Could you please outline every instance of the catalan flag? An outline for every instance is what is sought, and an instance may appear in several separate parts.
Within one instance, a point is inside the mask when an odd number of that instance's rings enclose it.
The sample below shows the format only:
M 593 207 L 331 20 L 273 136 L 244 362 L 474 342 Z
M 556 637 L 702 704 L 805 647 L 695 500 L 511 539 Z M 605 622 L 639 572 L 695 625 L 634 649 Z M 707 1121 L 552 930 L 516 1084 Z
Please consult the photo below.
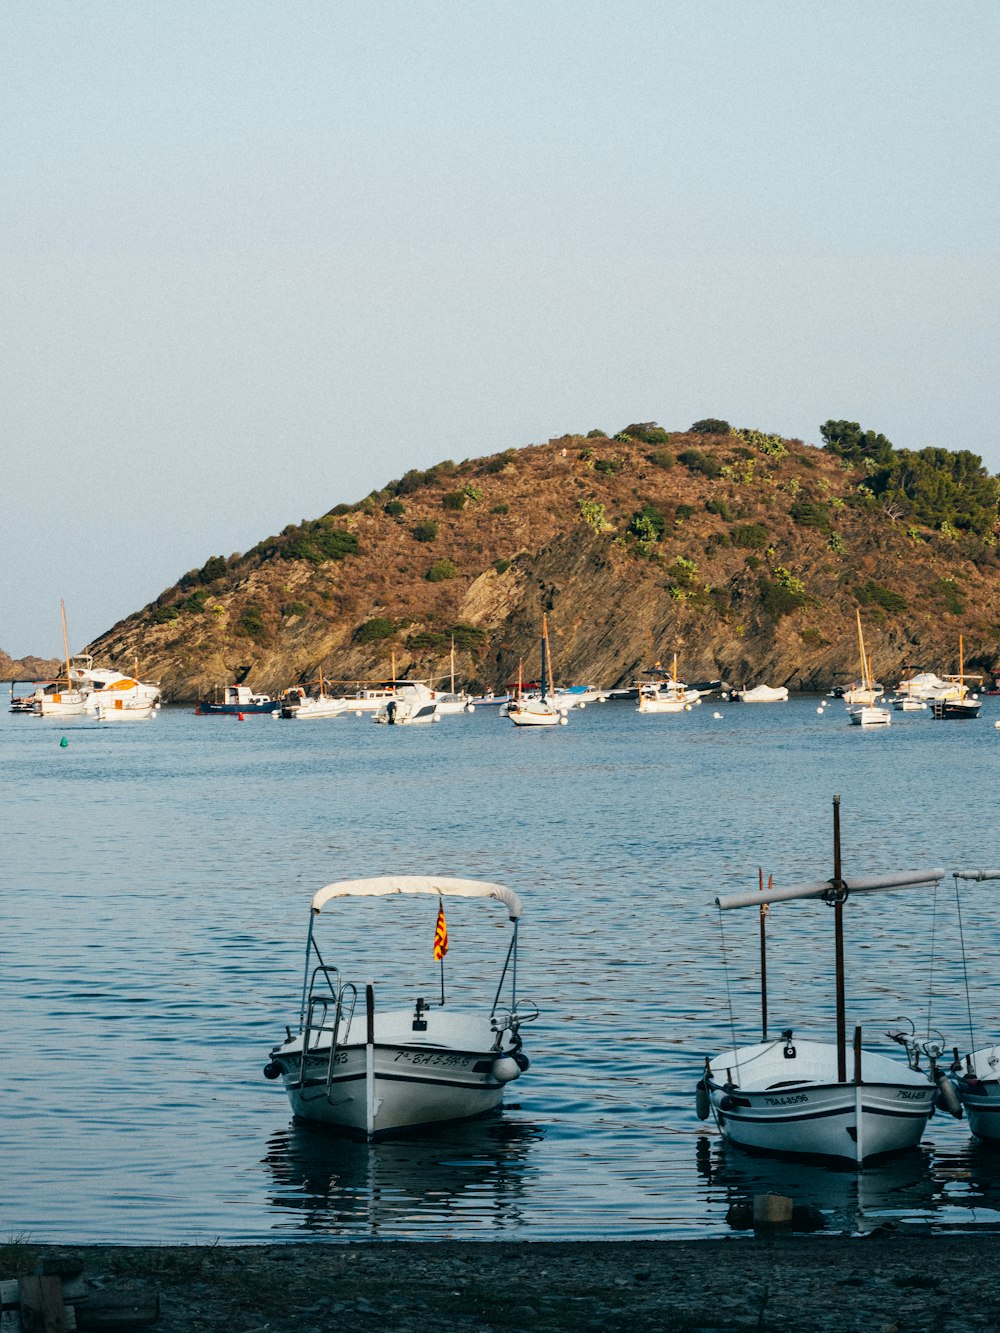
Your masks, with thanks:
M 442 902 L 439 898 L 439 906 L 433 948 L 435 961 L 442 961 L 448 950 L 448 938 L 447 927 Z

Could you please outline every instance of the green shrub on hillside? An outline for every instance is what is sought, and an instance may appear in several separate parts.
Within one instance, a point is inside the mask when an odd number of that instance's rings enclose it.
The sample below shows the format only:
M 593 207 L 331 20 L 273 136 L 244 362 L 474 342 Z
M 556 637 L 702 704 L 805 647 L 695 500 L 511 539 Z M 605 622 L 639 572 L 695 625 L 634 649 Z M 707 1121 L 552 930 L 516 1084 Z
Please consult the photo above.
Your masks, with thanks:
M 860 605 L 877 605 L 890 612 L 898 612 L 906 609 L 908 605 L 907 599 L 902 595 L 876 583 L 870 581 L 856 590 L 856 598 Z
M 176 606 L 161 606 L 154 609 L 150 614 L 150 619 L 153 624 L 160 624 L 169 622 L 179 618 L 180 612 Z
M 666 519 L 662 512 L 649 502 L 632 516 L 626 530 L 631 535 L 635 537 L 642 543 L 654 543 L 662 540 L 666 527 Z
M 456 577 L 460 571 L 450 559 L 442 558 L 433 563 L 425 576 L 428 581 L 434 582 L 445 581 Z
M 690 471 L 700 473 L 710 478 L 717 478 L 722 473 L 722 466 L 714 457 L 694 448 L 683 450 L 678 456 L 678 460 L 687 467 Z
M 242 633 L 256 642 L 262 644 L 269 641 L 270 635 L 260 608 L 254 605 L 248 605 L 243 610 L 237 620 L 236 625 L 237 632 Z
M 383 506 L 383 511 L 388 515 L 392 517 L 400 517 L 404 515 L 406 511 L 405 506 L 399 499 L 393 499 Z
M 730 424 L 724 420 L 710 418 L 697 421 L 689 427 L 689 433 L 712 435 L 729 435 L 731 431 Z
M 445 493 L 442 497 L 442 504 L 445 509 L 456 511 L 460 511 L 464 509 L 468 498 L 464 491 L 453 491 Z
M 645 423 L 635 423 L 627 426 L 618 434 L 649 445 L 667 444 L 670 440 L 670 433 L 653 421 Z
M 397 625 L 392 619 L 381 617 L 375 617 L 358 625 L 352 635 L 353 641 L 361 644 L 379 642 L 395 634 L 397 630 Z
M 759 585 L 763 609 L 773 621 L 777 622 L 781 618 L 804 605 L 807 599 L 801 587 L 788 586 L 783 580 L 762 578 Z
M 412 534 L 415 539 L 420 542 L 430 542 L 437 538 L 439 531 L 439 526 L 437 522 L 429 520 L 417 524 L 412 530 Z
M 657 450 L 647 455 L 647 461 L 656 466 L 665 470 L 671 469 L 675 463 L 675 458 L 673 454 L 663 450 Z
M 725 521 L 731 521 L 733 516 L 727 503 L 724 499 L 718 498 L 712 498 L 706 501 L 705 505 L 706 511 L 717 515 Z
M 892 460 L 893 446 L 885 436 L 872 431 L 862 431 L 858 422 L 830 419 L 820 427 L 825 449 L 851 463 L 861 463 L 868 459 L 881 466 L 885 466 Z
M 743 548 L 757 550 L 766 549 L 770 543 L 770 533 L 767 527 L 759 523 L 752 523 L 737 526 L 732 529 L 730 535 L 733 545 Z
M 830 507 L 824 502 L 812 502 L 801 500 L 794 503 L 790 509 L 790 515 L 795 523 L 800 526 L 813 528 L 824 533 L 829 533 L 831 529 Z

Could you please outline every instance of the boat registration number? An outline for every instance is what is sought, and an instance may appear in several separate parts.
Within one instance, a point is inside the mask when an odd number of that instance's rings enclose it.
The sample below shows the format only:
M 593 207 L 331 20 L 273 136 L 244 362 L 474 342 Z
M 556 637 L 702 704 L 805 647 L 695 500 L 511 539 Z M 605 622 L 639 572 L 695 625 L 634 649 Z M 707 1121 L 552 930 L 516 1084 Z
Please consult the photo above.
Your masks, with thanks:
M 417 1052 L 399 1051 L 395 1057 L 395 1062 L 405 1061 L 416 1066 L 428 1066 L 448 1068 L 463 1068 L 468 1066 L 470 1062 L 469 1057 L 460 1055 L 435 1052 L 421 1053 Z
M 765 1099 L 767 1104 L 771 1106 L 784 1106 L 808 1102 L 808 1095 L 804 1093 L 795 1094 L 779 1097 L 768 1097 Z
M 921 1090 L 905 1090 L 899 1089 L 896 1094 L 897 1100 L 920 1101 L 924 1099 L 925 1093 Z

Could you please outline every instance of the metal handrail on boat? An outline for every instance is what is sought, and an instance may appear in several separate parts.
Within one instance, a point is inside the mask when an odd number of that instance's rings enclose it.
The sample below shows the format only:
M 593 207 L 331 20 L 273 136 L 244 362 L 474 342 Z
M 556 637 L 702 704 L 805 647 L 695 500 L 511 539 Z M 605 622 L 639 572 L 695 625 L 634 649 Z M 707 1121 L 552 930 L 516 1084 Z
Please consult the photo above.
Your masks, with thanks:
M 308 993 L 300 1059 L 299 1080 L 304 1089 L 307 1061 L 312 1033 L 331 1032 L 324 1093 L 330 1098 L 340 1030 L 346 1013 L 346 1029 L 350 1030 L 357 999 L 357 988 L 353 982 L 341 983 L 338 969 L 319 965 L 314 969 Z M 316 985 L 320 977 L 329 989 L 329 993 L 316 994 Z M 329 1022 L 331 1006 L 333 1006 L 333 1022 Z

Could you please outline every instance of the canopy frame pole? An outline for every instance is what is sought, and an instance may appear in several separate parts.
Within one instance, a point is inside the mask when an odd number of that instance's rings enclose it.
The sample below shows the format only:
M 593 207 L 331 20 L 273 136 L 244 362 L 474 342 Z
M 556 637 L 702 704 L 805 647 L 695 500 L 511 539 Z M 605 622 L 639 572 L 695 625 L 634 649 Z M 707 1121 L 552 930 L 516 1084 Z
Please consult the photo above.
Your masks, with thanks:
M 304 1029 L 309 982 L 309 968 L 313 943 L 313 929 L 316 912 L 310 908 L 309 924 L 307 935 L 301 1002 L 300 1007 L 299 1028 L 300 1034 Z
M 766 948 L 766 922 L 767 904 L 762 903 L 759 910 L 760 965 L 761 987 L 761 1011 L 762 1041 L 768 1041 L 767 965 Z M 762 893 L 764 889 L 762 866 L 759 870 L 759 888 Z

